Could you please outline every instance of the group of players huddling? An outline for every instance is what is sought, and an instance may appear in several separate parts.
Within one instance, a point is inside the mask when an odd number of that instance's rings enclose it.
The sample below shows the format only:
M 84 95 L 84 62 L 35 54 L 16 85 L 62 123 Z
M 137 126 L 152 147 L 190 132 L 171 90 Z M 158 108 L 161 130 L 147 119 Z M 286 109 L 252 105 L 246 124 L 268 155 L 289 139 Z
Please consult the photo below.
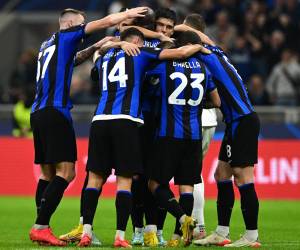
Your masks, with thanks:
M 41 174 L 36 191 L 37 218 L 30 232 L 30 239 L 43 245 L 65 246 L 70 242 L 78 242 L 78 246 L 102 245 L 93 232 L 93 221 L 102 187 L 113 168 L 117 177 L 116 210 L 116 230 L 114 246 L 128 248 L 134 245 L 175 247 L 181 245 L 215 245 L 229 247 L 239 247 L 244 246 L 259 247 L 257 224 L 259 205 L 253 182 L 253 167 L 256 162 L 259 130 L 259 120 L 249 100 L 243 81 L 225 53 L 204 34 L 205 22 L 199 14 L 188 15 L 182 24 L 176 26 L 176 13 L 169 9 L 159 9 L 154 12 L 146 6 L 125 10 L 85 24 L 85 13 L 72 9 L 64 9 L 59 18 L 59 30 L 41 45 L 38 61 L 37 78 L 37 94 L 32 108 L 31 121 L 34 137 L 35 163 L 41 165 Z M 72 106 L 69 94 L 73 68 L 88 59 L 94 53 L 94 67 L 91 72 L 92 79 L 100 85 L 99 101 L 91 123 L 85 179 L 81 195 L 79 225 L 70 232 L 57 238 L 52 232 L 49 223 L 68 185 L 75 178 L 75 162 L 77 158 L 76 141 L 70 113 Z M 217 124 L 215 108 L 220 108 L 223 114 L 226 129 L 220 151 L 218 164 L 215 175 L 218 191 L 217 204 L 218 226 L 212 234 L 206 235 L 203 216 L 204 194 L 201 176 L 202 158 L 205 154 Z M 241 208 L 246 228 L 245 234 L 233 243 L 229 238 L 229 224 L 234 201 L 233 179 L 241 194 Z M 87 35 L 116 25 L 117 29 L 114 37 L 106 37 L 87 49 L 78 52 L 77 47 Z M 176 221 L 174 233 L 169 241 L 164 240 L 162 230 L 167 211 L 174 217 Z M 131 244 L 125 239 L 126 225 L 131 214 L 134 232 Z M 180 199 L 176 200 L 169 186 L 171 178 L 179 187 Z

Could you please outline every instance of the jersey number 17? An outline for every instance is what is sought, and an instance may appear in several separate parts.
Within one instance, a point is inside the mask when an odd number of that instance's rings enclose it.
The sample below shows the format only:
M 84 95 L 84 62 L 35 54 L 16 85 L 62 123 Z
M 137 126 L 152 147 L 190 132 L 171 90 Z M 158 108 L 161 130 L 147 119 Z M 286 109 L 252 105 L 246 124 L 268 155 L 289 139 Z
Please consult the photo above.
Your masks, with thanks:
M 37 73 L 36 80 L 37 82 L 41 79 L 39 78 L 44 79 L 47 68 L 52 57 L 55 51 L 56 47 L 56 45 L 52 45 L 39 53 L 38 58 Z M 42 65 L 42 72 L 41 69 L 41 61 L 43 62 Z M 46 57 L 45 59 L 43 58 Z

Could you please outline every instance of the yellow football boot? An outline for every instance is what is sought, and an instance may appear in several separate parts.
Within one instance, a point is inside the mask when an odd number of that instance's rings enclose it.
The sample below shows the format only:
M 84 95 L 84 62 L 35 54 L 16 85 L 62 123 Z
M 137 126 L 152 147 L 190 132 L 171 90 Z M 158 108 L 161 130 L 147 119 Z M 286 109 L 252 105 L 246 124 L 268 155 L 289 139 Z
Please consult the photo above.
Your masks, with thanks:
M 178 247 L 180 244 L 180 239 L 172 239 L 168 241 L 166 246 L 169 247 Z
M 184 246 L 188 246 L 192 243 L 193 231 L 196 226 L 196 220 L 189 216 L 185 216 L 184 222 L 181 226 L 182 236 L 184 244 Z
M 159 242 L 158 243 L 158 239 L 156 233 L 157 232 L 145 232 L 144 235 L 144 246 L 151 247 L 157 247 Z
M 59 236 L 59 239 L 64 241 L 67 242 L 77 242 L 81 240 L 81 238 L 83 231 L 83 226 L 84 225 L 80 224 L 78 226 L 73 229 L 69 232 L 63 235 Z

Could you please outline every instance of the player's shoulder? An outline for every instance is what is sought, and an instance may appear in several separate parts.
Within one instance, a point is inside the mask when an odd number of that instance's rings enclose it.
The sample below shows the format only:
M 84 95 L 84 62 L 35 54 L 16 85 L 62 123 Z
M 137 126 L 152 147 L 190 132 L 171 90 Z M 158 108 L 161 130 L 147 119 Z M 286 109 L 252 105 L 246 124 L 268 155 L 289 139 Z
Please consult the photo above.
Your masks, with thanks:
M 205 68 L 207 67 L 205 65 L 201 58 L 201 53 L 199 52 L 192 55 L 192 56 L 184 60 L 181 61 L 187 61 L 191 62 L 191 61 L 195 64 L 198 66 L 196 67 Z
M 204 47 L 212 51 L 213 52 L 224 53 L 223 49 L 219 46 L 215 45 L 209 45 L 205 44 Z
M 146 39 L 144 42 L 144 47 L 152 48 L 156 48 L 159 44 L 161 41 L 158 39 Z
M 120 48 L 111 48 L 105 52 L 101 57 L 104 61 L 109 60 L 112 58 L 119 56 L 121 57 L 125 56 L 125 51 Z
M 41 45 L 40 50 L 41 51 L 47 48 L 55 43 L 55 40 L 57 36 L 57 33 L 52 34 L 48 39 L 47 39 L 43 41 Z
M 155 47 L 156 48 L 152 47 L 142 47 L 139 49 L 143 52 L 154 53 L 160 52 L 162 49 Z
M 140 49 L 140 53 L 138 57 L 135 57 L 135 58 L 143 60 L 154 59 L 152 60 L 157 59 L 159 58 L 159 55 L 161 51 L 161 49 L 157 48 L 151 48 L 141 47 Z
M 69 28 L 66 29 L 62 29 L 58 32 L 60 33 L 64 33 L 62 34 L 66 33 L 75 32 L 81 31 L 84 31 L 85 27 L 85 26 L 84 24 L 80 24 L 80 25 L 73 26 Z

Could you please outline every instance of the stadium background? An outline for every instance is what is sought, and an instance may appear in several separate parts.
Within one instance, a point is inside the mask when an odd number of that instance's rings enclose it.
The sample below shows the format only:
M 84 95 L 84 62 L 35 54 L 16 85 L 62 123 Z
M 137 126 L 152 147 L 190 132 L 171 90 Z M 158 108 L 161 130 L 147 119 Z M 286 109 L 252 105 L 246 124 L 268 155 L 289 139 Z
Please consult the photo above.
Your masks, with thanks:
M 208 25 L 206 32 L 226 50 L 246 83 L 252 100 L 260 117 L 262 124 L 259 149 L 259 162 L 256 167 L 256 179 L 258 195 L 260 199 L 260 238 L 265 249 L 300 249 L 299 233 L 300 183 L 300 69 L 299 61 L 300 47 L 300 2 L 296 0 L 239 0 L 159 0 L 155 1 L 137 0 L 114 1 L 108 0 L 63 0 L 59 1 L 47 0 L 0 0 L 0 129 L 0 220 L 1 224 L 0 249 L 32 249 L 33 245 L 28 239 L 28 231 L 33 222 L 35 211 L 33 198 L 39 172 L 38 167 L 33 164 L 33 146 L 32 139 L 18 136 L 20 131 L 17 125 L 27 115 L 21 112 L 21 118 L 17 111 L 20 104 L 29 102 L 33 95 L 36 67 L 36 59 L 37 51 L 42 41 L 58 28 L 57 18 L 61 9 L 71 7 L 86 11 L 89 20 L 99 18 L 109 13 L 116 12 L 122 7 L 132 7 L 146 5 L 155 9 L 159 6 L 170 7 L 178 13 L 180 22 L 187 13 L 197 12 L 203 14 Z M 78 143 L 77 176 L 66 192 L 69 197 L 63 200 L 51 223 L 57 235 L 64 233 L 77 223 L 79 207 L 79 194 L 83 182 L 85 165 L 87 154 L 87 138 L 91 119 L 97 100 L 97 85 L 90 81 L 89 72 L 92 64 L 90 61 L 75 69 L 72 82 L 71 95 L 74 102 L 73 117 Z M 219 123 L 215 136 L 204 163 L 205 194 L 208 199 L 205 206 L 205 215 L 207 231 L 213 230 L 216 223 L 215 199 L 216 195 L 213 173 L 224 128 L 219 114 Z M 114 227 L 114 204 L 111 198 L 115 190 L 113 175 L 104 189 L 103 195 L 108 198 L 101 200 L 95 220 L 94 229 L 100 236 L 105 246 L 111 246 Z M 239 234 L 244 230 L 238 202 L 235 203 L 231 227 L 231 237 L 236 240 Z M 171 234 L 174 221 L 168 217 L 164 231 L 167 239 Z M 82 47 L 86 47 L 101 38 L 105 33 L 99 33 L 88 39 Z M 287 78 L 285 70 L 291 76 Z M 107 34 L 113 33 L 112 28 Z

